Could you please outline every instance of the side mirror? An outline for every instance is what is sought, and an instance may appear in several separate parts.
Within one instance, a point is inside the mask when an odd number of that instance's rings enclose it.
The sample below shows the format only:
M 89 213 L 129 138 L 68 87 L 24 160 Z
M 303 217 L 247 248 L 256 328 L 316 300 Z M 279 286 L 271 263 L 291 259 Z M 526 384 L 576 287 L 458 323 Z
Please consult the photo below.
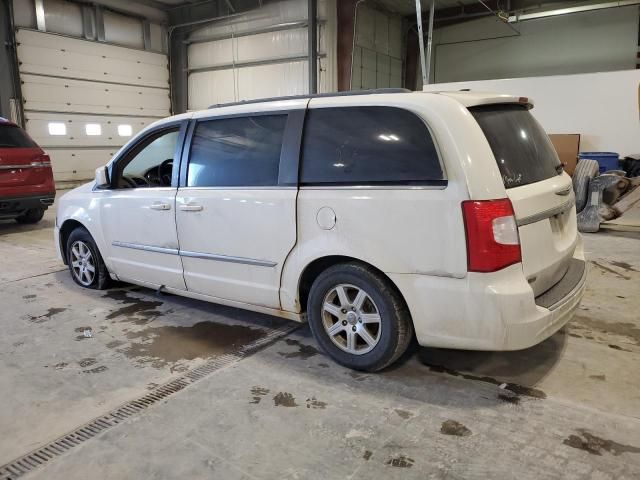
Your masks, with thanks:
M 95 170 L 95 182 L 97 188 L 106 188 L 110 186 L 110 183 L 108 169 L 106 166 L 101 166 Z

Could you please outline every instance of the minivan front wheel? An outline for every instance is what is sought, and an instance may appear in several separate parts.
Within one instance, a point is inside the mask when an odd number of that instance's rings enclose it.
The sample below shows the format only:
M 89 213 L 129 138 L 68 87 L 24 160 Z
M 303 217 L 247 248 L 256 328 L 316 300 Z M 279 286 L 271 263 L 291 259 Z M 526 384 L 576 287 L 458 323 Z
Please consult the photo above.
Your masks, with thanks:
M 108 287 L 110 279 L 109 274 L 93 238 L 85 228 L 77 228 L 71 232 L 67 241 L 66 257 L 71 275 L 74 281 L 82 287 L 93 289 L 104 289 Z
M 386 279 L 373 270 L 363 265 L 350 263 L 333 266 L 321 273 L 313 284 L 309 295 L 307 309 L 309 323 L 313 334 L 320 347 L 338 363 L 353 369 L 373 372 L 384 368 L 392 363 L 406 351 L 413 334 L 412 322 L 405 303 L 398 293 Z

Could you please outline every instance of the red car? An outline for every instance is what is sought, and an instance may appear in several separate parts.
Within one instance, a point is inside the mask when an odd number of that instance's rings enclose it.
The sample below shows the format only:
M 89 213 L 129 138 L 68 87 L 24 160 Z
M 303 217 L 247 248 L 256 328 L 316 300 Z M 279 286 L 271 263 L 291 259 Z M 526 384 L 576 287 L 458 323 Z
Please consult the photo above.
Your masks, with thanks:
M 35 223 L 42 219 L 45 211 L 55 201 L 55 188 L 50 158 L 29 136 L 26 132 L 17 125 L 0 117 L 0 220 L 9 219 L 14 219 L 19 223 Z

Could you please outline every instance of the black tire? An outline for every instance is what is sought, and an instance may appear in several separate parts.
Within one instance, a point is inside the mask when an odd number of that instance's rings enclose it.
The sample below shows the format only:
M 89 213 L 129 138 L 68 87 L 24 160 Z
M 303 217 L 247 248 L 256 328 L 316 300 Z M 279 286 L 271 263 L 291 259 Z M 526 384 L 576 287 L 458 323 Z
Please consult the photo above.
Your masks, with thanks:
M 320 348 L 338 363 L 351 369 L 370 372 L 379 371 L 396 361 L 407 349 L 413 337 L 413 326 L 408 307 L 395 287 L 386 279 L 369 267 L 355 263 L 334 265 L 321 273 L 312 285 L 307 304 L 308 321 L 312 332 Z M 377 309 L 381 321 L 375 325 L 377 342 L 368 352 L 359 354 L 347 352 L 336 345 L 325 328 L 323 313 L 325 298 L 340 285 L 354 286 L 354 290 L 361 289 L 372 300 L 371 306 Z M 351 327 L 346 321 L 335 321 L 345 325 L 344 332 L 346 339 L 347 328 L 360 329 L 365 326 L 356 324 Z M 366 342 L 359 338 L 360 342 L 367 348 Z
M 42 219 L 44 215 L 45 209 L 41 208 L 28 209 L 24 214 L 23 214 L 15 218 L 16 222 L 23 224 L 33 224 L 38 222 Z
M 73 280 L 82 287 L 92 289 L 102 290 L 108 288 L 111 284 L 111 280 L 106 266 L 94 240 L 88 231 L 84 228 L 78 227 L 71 232 L 67 241 L 66 250 L 66 257 L 70 273 Z M 87 277 L 82 277 L 84 281 L 80 279 L 78 274 L 74 270 L 72 249 L 81 243 L 86 246 L 90 252 L 93 263 L 94 271 L 90 282 Z
M 590 180 L 597 175 L 599 170 L 599 166 L 598 161 L 586 159 L 580 159 L 574 171 L 572 179 L 576 202 L 576 211 L 581 212 L 584 208 L 587 202 Z

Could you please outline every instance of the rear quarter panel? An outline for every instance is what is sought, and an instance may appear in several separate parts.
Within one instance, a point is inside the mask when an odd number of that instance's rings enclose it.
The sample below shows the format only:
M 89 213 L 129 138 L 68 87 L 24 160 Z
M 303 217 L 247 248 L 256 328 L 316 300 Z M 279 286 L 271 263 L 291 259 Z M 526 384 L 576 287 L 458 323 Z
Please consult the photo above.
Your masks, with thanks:
M 466 243 L 460 203 L 472 194 L 477 198 L 504 198 L 504 189 L 497 167 L 488 163 L 486 159 L 493 161 L 492 153 L 479 127 L 466 108 L 451 98 L 434 94 L 412 93 L 353 97 L 317 98 L 310 101 L 309 108 L 373 105 L 393 106 L 409 110 L 420 116 L 430 129 L 439 152 L 448 183 L 447 188 L 427 187 L 301 187 L 298 196 L 298 235 L 297 242 L 283 269 L 281 299 L 282 307 L 286 310 L 299 311 L 298 296 L 299 280 L 304 270 L 312 261 L 325 256 L 340 255 L 356 258 L 371 265 L 388 274 L 418 274 L 439 277 L 463 278 L 467 275 Z M 319 210 L 326 206 L 335 212 L 335 226 L 327 230 L 320 227 L 317 218 Z M 477 173 L 475 169 L 486 163 L 491 167 Z

